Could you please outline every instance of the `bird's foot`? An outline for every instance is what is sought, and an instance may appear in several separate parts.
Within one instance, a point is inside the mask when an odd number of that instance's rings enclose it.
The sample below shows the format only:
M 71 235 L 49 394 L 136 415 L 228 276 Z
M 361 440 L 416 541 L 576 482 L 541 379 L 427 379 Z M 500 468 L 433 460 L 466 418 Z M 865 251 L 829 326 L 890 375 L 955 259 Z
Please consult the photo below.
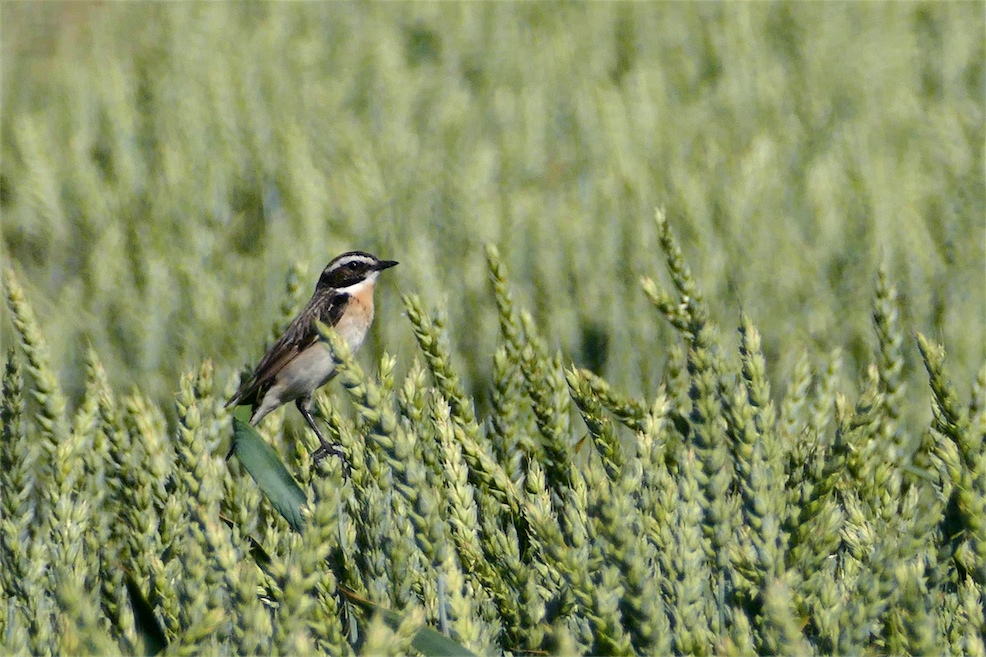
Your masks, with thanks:
M 320 445 L 311 455 L 313 465 L 317 467 L 327 456 L 335 456 L 340 458 L 343 468 L 344 476 L 348 478 L 351 473 L 351 467 L 341 446 L 323 440 Z

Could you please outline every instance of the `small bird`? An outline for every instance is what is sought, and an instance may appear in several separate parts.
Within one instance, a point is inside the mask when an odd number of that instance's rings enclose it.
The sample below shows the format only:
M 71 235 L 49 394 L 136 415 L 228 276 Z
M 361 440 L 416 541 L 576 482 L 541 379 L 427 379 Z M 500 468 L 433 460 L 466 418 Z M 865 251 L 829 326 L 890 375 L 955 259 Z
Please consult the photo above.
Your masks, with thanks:
M 399 264 L 392 260 L 381 260 L 365 251 L 351 251 L 335 257 L 323 270 L 310 301 L 263 357 L 250 377 L 243 383 L 226 405 L 252 405 L 250 424 L 255 426 L 269 413 L 287 402 L 294 401 L 305 420 L 319 438 L 320 445 L 311 456 L 316 464 L 330 454 L 343 456 L 340 446 L 327 442 L 315 423 L 309 408 L 314 391 L 329 381 L 335 375 L 335 364 L 328 347 L 320 341 L 314 322 L 318 320 L 335 329 L 354 353 L 360 347 L 372 322 L 374 314 L 373 291 L 380 272 Z

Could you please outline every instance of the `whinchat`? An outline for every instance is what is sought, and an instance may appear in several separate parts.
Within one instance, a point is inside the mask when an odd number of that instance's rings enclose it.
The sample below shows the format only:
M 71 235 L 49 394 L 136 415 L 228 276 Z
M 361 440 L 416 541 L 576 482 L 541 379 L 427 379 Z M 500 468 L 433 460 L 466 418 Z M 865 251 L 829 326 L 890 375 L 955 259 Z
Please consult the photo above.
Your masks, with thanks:
M 340 447 L 326 440 L 317 426 L 309 408 L 314 391 L 329 381 L 335 375 L 335 363 L 327 345 L 322 343 L 314 323 L 318 320 L 335 329 L 354 353 L 361 346 L 374 317 L 373 291 L 380 272 L 398 264 L 392 260 L 381 260 L 366 252 L 352 251 L 337 256 L 323 270 L 311 299 L 276 342 L 270 347 L 248 379 L 244 381 L 226 405 L 252 405 L 250 424 L 256 425 L 269 413 L 287 402 L 294 401 L 301 414 L 319 439 L 320 445 L 311 456 L 316 463 L 330 454 L 343 456 Z

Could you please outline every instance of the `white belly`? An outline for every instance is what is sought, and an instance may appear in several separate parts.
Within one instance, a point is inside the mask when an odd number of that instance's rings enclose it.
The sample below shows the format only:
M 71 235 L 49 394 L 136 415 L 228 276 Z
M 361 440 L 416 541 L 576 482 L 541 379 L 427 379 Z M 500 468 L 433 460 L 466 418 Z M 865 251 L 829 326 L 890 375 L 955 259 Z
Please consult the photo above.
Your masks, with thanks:
M 311 393 L 315 389 L 325 384 L 333 376 L 335 364 L 328 346 L 320 341 L 299 354 L 275 376 L 275 383 L 271 390 L 282 403 L 293 400 Z M 354 313 L 352 319 L 345 318 L 336 325 L 335 329 L 345 341 L 352 352 L 356 352 L 364 340 L 368 323 L 364 314 L 358 315 Z
M 282 404 L 310 395 L 315 389 L 325 384 L 334 374 L 335 364 L 328 346 L 322 342 L 318 342 L 299 354 L 275 376 L 274 382 L 253 414 L 251 421 L 255 425 L 267 414 Z M 352 352 L 356 352 L 362 344 L 373 317 L 372 296 L 368 299 L 357 296 L 356 302 L 334 328 L 345 341 Z M 372 287 L 367 291 L 371 296 Z
M 282 403 L 296 399 L 310 393 L 327 382 L 331 377 L 336 367 L 329 348 L 324 343 L 318 342 L 299 354 L 276 375 L 274 384 L 268 394 L 273 393 Z

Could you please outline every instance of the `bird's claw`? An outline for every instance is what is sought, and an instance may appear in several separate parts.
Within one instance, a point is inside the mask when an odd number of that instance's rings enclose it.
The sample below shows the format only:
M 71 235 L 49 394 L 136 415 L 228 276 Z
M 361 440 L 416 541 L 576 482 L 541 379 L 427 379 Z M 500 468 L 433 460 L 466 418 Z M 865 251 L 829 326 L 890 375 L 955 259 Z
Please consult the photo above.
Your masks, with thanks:
M 322 442 L 318 448 L 311 454 L 313 465 L 317 467 L 327 456 L 335 456 L 340 458 L 342 464 L 344 475 L 347 479 L 351 473 L 351 467 L 341 446 L 332 443 Z

